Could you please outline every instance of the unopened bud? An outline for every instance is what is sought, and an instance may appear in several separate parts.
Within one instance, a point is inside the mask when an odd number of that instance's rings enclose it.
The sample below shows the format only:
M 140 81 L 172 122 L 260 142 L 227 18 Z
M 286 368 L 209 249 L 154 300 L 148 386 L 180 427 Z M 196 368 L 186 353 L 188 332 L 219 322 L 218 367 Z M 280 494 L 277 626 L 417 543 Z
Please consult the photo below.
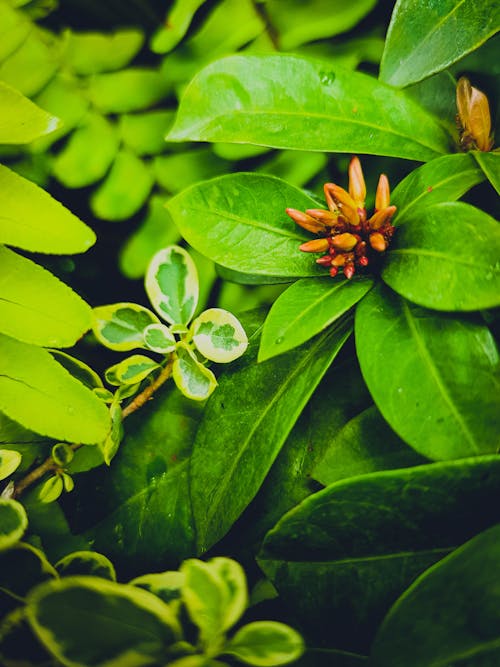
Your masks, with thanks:
M 391 219 L 397 210 L 397 206 L 388 206 L 378 211 L 369 219 L 369 227 L 374 230 L 378 230 L 387 222 Z
M 325 225 L 329 227 L 335 226 L 338 220 L 339 213 L 328 210 L 322 209 L 307 209 L 305 214 L 307 214 Z
M 329 244 L 328 239 L 324 238 L 319 239 L 314 239 L 310 241 L 304 243 L 300 245 L 300 250 L 304 252 L 308 252 L 315 253 L 324 252 L 329 249 Z
M 325 193 L 328 191 L 332 199 L 333 200 L 343 216 L 353 225 L 358 225 L 360 220 L 357 211 L 358 206 L 347 191 L 340 187 L 332 183 L 324 185 Z
M 463 133 L 461 139 L 462 144 L 466 149 L 472 145 L 482 151 L 489 151 L 492 146 L 492 140 L 490 136 L 491 128 L 491 118 L 488 100 L 485 94 L 470 84 L 469 80 L 465 77 L 461 77 L 457 84 L 456 99 L 460 123 L 463 129 Z
M 388 179 L 385 174 L 380 174 L 379 180 L 376 192 L 375 206 L 375 210 L 379 211 L 388 207 L 390 203 L 390 188 Z
M 330 276 L 333 278 L 338 274 L 338 269 L 336 266 L 332 266 L 329 271 Z
M 364 208 L 364 204 L 366 197 L 366 186 L 360 162 L 357 157 L 353 157 L 350 162 L 349 167 L 349 193 L 352 198 L 360 208 Z
M 323 224 L 316 220 L 312 217 L 301 211 L 291 208 L 287 208 L 286 213 L 291 217 L 294 222 L 308 231 L 313 233 L 317 233 L 324 232 L 326 228 Z
M 333 197 L 331 191 L 331 187 L 335 184 L 329 183 L 325 183 L 323 187 L 325 197 L 328 207 L 330 211 L 338 214 L 339 210 L 337 205 Z
M 369 262 L 369 260 L 367 256 L 360 256 L 357 261 L 360 266 L 364 267 L 368 266 Z
M 353 276 L 355 272 L 355 265 L 351 263 L 347 264 L 346 264 L 343 270 L 343 272 L 346 278 L 350 280 Z
M 332 244 L 335 249 L 343 251 L 351 251 L 355 247 L 358 242 L 358 238 L 354 235 L 349 233 L 344 233 L 334 236 L 332 239 Z
M 332 266 L 341 267 L 345 265 L 346 263 L 346 258 L 344 254 L 340 254 L 335 256 L 332 260 Z
M 325 255 L 321 257 L 317 259 L 316 258 L 316 263 L 323 266 L 330 266 L 332 261 L 332 257 L 329 255 Z
M 383 235 L 377 232 L 373 232 L 375 233 L 370 234 L 369 241 L 371 246 L 375 251 L 380 252 L 384 252 L 387 247 L 387 243 Z

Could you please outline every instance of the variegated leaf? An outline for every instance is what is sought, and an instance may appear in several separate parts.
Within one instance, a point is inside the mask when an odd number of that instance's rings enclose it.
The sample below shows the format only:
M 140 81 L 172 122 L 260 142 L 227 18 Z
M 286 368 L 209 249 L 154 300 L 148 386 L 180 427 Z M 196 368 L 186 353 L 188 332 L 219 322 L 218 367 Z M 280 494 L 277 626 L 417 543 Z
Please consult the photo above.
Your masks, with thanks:
M 218 384 L 213 373 L 199 362 L 193 352 L 183 343 L 179 343 L 177 347 L 177 357 L 174 362 L 172 375 L 178 389 L 187 397 L 193 400 L 204 400 L 209 397 Z
M 192 326 L 193 340 L 200 353 L 208 359 L 220 363 L 230 362 L 241 356 L 247 350 L 248 340 L 245 332 L 238 319 L 228 311 L 218 308 L 212 308 L 205 311 L 194 321 Z
M 138 348 L 144 347 L 143 334 L 144 330 L 148 325 L 159 322 L 157 316 L 147 308 L 133 303 L 119 303 L 110 305 L 102 306 L 93 309 L 93 318 L 92 329 L 97 339 L 108 348 L 118 351 L 126 351 Z

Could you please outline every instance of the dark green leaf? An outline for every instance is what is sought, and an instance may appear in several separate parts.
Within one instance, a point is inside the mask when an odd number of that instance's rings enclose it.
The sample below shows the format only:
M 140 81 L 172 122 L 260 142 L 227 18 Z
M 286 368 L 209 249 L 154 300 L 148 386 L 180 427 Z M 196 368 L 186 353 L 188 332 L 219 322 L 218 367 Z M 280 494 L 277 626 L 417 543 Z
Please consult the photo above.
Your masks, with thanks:
M 432 459 L 450 459 L 496 451 L 498 444 L 498 355 L 493 337 L 486 327 L 471 320 L 443 316 L 413 305 L 381 286 L 371 291 L 358 306 L 356 316 L 356 341 L 358 356 L 365 381 L 378 407 L 393 429 L 418 452 Z
M 372 636 L 389 607 L 421 572 L 479 531 L 499 522 L 500 510 L 495 500 L 500 476 L 500 457 L 489 456 L 363 475 L 336 483 L 308 498 L 282 518 L 265 539 L 259 562 L 278 590 L 283 604 L 295 611 L 311 642 L 316 639 L 330 646 L 365 653 Z
M 382 271 L 383 280 L 398 293 L 421 306 L 444 311 L 468 311 L 491 308 L 500 305 L 500 227 L 497 221 L 479 209 L 460 202 L 436 204 L 409 214 L 402 228 L 398 230 L 387 254 Z
M 472 154 L 488 179 L 496 190 L 499 195 L 500 193 L 500 153 L 496 152 L 484 152 L 474 151 Z
M 473 538 L 420 576 L 394 605 L 385 619 L 374 642 L 370 665 L 381 667 L 436 667 L 456 665 L 493 667 L 500 659 L 499 635 L 500 619 L 500 593 L 496 584 L 500 575 L 500 525 L 496 525 Z
M 299 244 L 311 238 L 285 214 L 287 206 L 301 210 L 318 206 L 317 202 L 298 189 L 274 177 L 250 174 L 237 174 L 224 176 L 192 186 L 169 201 L 166 206 L 186 241 L 196 249 L 221 265 L 242 273 L 284 277 L 295 277 L 325 275 L 307 253 L 299 252 Z
M 41 136 L 53 132 L 59 125 L 59 120 L 34 104 L 19 92 L 0 81 L 0 144 L 23 144 L 28 143 Z
M 324 62 L 289 56 L 233 56 L 216 62 L 203 69 L 190 84 L 181 102 L 176 123 L 166 139 L 173 141 L 195 140 L 261 144 L 274 147 L 325 151 L 358 152 L 426 161 L 448 151 L 449 138 L 436 119 L 401 92 L 388 87 L 365 74 L 330 67 Z M 212 95 L 216 87 L 218 94 Z
M 296 662 L 294 667 L 366 667 L 367 661 L 367 657 L 349 652 L 346 652 L 333 649 L 313 649 L 307 649 L 303 657 Z
M 424 3 L 419 0 L 398 0 L 394 9 L 387 37 L 385 50 L 382 58 L 380 78 L 384 81 L 395 86 L 402 87 L 442 70 L 479 46 L 498 31 L 500 23 L 500 13 L 496 0 L 484 0 L 480 3 L 468 2 L 461 0 L 439 0 L 439 2 Z

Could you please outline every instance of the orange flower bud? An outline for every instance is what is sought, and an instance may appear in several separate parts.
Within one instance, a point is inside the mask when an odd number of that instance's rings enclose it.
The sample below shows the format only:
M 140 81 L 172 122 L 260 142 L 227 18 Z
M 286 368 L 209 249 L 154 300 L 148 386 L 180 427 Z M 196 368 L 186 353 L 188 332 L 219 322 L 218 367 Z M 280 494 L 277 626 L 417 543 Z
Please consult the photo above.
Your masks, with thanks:
M 349 194 L 359 208 L 364 208 L 364 204 L 366 197 L 366 187 L 361 165 L 359 160 L 356 156 L 351 159 L 349 166 Z
M 378 252 L 384 252 L 387 247 L 387 243 L 383 235 L 377 232 L 373 232 L 375 233 L 370 234 L 369 239 L 370 244 L 373 249 Z
M 310 241 L 304 243 L 300 245 L 300 250 L 304 252 L 310 252 L 315 253 L 324 252 L 329 249 L 329 244 L 328 239 L 324 238 L 319 239 L 314 239 Z
M 344 254 L 339 254 L 332 259 L 332 266 L 341 267 L 343 267 L 346 263 L 346 258 Z
M 492 140 L 490 136 L 491 130 L 491 118 L 488 100 L 485 94 L 470 84 L 469 80 L 465 77 L 461 77 L 457 83 L 456 99 L 459 119 L 462 129 L 461 144 L 465 148 L 475 147 L 482 151 L 489 151 L 492 146 Z
M 359 208 L 348 192 L 342 188 L 334 184 L 325 184 L 325 193 L 328 185 L 328 192 L 343 216 L 353 225 L 358 225 L 360 220 L 357 209 Z
M 309 215 L 298 210 L 291 208 L 287 208 L 286 213 L 291 217 L 294 222 L 308 231 L 315 233 L 325 232 L 326 230 L 325 225 L 315 219 Z
M 390 188 L 388 179 L 385 174 L 381 174 L 379 180 L 376 192 L 375 208 L 377 212 L 388 207 L 390 203 Z
M 351 251 L 355 247 L 359 240 L 352 234 L 348 233 L 344 233 L 334 236 L 332 239 L 332 243 L 333 247 L 337 250 L 346 251 Z
M 330 183 L 325 183 L 323 187 L 325 197 L 328 207 L 330 211 L 338 214 L 339 210 L 337 205 L 332 195 L 331 190 L 334 184 Z
M 379 210 L 370 218 L 369 223 L 369 227 L 374 230 L 378 230 L 381 227 L 392 218 L 398 208 L 395 206 L 389 206 L 380 210 Z
M 319 209 L 307 209 L 305 213 L 319 221 L 325 225 L 331 227 L 335 226 L 338 220 L 339 215 L 338 211 L 333 212 L 329 210 Z

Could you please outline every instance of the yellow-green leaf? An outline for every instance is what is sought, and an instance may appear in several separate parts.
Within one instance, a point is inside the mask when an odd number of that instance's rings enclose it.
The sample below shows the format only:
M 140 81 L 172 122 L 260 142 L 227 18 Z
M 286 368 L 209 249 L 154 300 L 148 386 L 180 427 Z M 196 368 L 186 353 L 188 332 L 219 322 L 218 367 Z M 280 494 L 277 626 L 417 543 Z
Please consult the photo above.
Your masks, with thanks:
M 124 302 L 115 304 L 97 307 L 93 309 L 92 329 L 97 339 L 105 346 L 116 351 L 125 351 L 144 347 L 143 332 L 149 325 L 159 323 L 157 316 L 147 308 L 133 303 Z
M 18 91 L 4 83 L 0 81 L 0 144 L 23 144 L 28 143 L 41 136 L 54 131 L 59 125 L 59 120 L 36 105 Z
M 194 343 L 199 352 L 206 358 L 219 363 L 231 362 L 241 356 L 247 350 L 248 342 L 246 334 L 238 319 L 231 313 L 223 309 L 217 308 L 212 308 L 205 311 L 198 317 L 194 321 L 191 328 Z
M 20 503 L 12 499 L 6 499 L 0 498 L 0 551 L 7 549 L 21 539 L 28 525 L 28 521 L 25 509 Z
M 177 357 L 174 362 L 172 375 L 176 385 L 181 392 L 188 398 L 195 400 L 205 400 L 210 396 L 217 386 L 217 382 L 213 373 L 199 362 L 194 354 L 188 347 L 181 343 L 177 347 Z

